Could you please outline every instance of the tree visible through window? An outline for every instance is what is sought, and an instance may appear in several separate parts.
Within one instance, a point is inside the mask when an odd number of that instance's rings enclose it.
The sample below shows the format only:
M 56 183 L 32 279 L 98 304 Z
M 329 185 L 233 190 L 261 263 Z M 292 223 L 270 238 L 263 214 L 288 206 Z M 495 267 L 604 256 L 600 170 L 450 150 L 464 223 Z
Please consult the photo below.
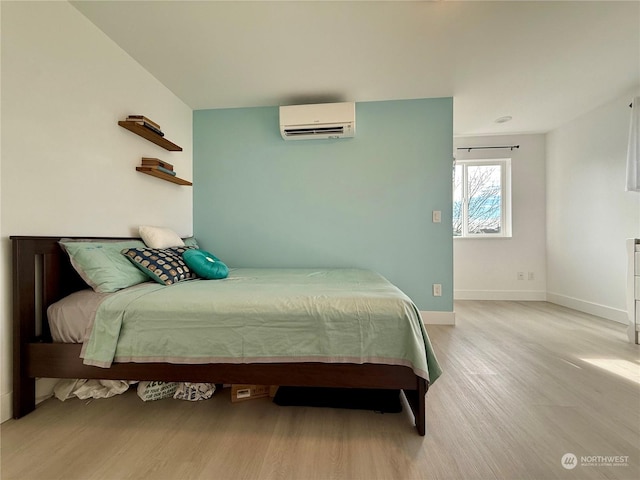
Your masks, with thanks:
M 511 236 L 510 215 L 510 158 L 499 160 L 465 160 L 457 161 L 454 168 L 453 203 L 453 228 L 454 236 L 461 237 L 500 237 Z

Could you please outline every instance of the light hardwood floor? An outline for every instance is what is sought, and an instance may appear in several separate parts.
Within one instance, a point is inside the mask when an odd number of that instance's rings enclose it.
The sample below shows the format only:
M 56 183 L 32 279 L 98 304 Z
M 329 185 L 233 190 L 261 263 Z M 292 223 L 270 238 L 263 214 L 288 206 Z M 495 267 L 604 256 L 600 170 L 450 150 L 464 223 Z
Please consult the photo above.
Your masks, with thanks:
M 428 326 L 428 330 L 445 373 L 427 393 L 427 436 L 417 436 L 409 413 L 379 415 L 364 411 L 277 406 L 265 398 L 231 405 L 228 391 L 200 403 L 171 400 L 143 404 L 133 391 L 108 400 L 48 400 L 22 420 L 11 420 L 1 425 L 1 479 L 86 479 L 484 479 L 640 479 L 640 349 L 627 342 L 624 326 L 543 302 L 490 302 L 456 301 L 457 326 Z M 627 457 L 623 465 L 598 465 L 597 455 Z M 570 470 L 563 467 L 560 459 L 568 453 L 575 454 L 577 466 Z

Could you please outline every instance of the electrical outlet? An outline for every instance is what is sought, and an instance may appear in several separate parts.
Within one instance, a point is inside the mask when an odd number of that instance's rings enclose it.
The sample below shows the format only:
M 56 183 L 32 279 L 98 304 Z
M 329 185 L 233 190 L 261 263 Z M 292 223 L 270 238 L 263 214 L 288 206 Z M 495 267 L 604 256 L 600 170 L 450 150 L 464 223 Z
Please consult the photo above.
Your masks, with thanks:
M 520 280 L 525 280 L 525 273 L 523 272 L 517 272 L 517 279 Z
M 442 285 L 440 284 L 433 284 L 433 296 L 439 297 L 442 296 Z

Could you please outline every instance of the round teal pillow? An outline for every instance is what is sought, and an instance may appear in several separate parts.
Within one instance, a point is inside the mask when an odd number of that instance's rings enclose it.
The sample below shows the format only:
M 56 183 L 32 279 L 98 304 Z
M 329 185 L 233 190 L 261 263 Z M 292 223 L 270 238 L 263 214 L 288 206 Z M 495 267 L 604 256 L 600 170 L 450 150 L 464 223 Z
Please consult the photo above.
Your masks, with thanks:
M 228 276 L 229 270 L 227 266 L 210 252 L 198 249 L 191 249 L 183 252 L 183 258 L 188 267 L 200 277 L 207 279 L 222 279 Z

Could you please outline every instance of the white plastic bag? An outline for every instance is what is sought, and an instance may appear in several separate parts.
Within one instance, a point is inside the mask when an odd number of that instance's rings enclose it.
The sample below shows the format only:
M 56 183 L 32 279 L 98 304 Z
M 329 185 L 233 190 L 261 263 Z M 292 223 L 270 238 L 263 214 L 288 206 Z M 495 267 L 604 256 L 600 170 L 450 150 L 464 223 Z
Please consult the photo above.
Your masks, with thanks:
M 73 392 L 79 399 L 96 398 L 108 398 L 118 394 L 124 393 L 129 388 L 129 384 L 127 381 L 113 380 L 89 380 Z
M 178 382 L 172 382 L 148 381 L 143 381 L 138 384 L 137 391 L 138 396 L 144 401 L 153 401 L 172 397 L 175 393 L 178 387 Z
M 124 393 L 129 387 L 130 383 L 126 381 L 73 379 L 59 381 L 54 388 L 54 393 L 57 398 L 62 401 L 70 398 L 77 397 L 81 399 L 96 398 L 108 398 L 118 394 Z
M 205 400 L 211 398 L 216 388 L 214 383 L 200 383 L 180 382 L 174 395 L 174 399 L 193 401 Z

